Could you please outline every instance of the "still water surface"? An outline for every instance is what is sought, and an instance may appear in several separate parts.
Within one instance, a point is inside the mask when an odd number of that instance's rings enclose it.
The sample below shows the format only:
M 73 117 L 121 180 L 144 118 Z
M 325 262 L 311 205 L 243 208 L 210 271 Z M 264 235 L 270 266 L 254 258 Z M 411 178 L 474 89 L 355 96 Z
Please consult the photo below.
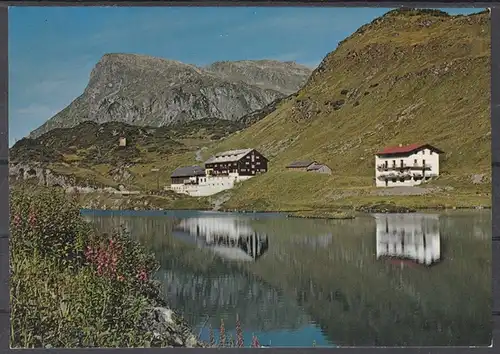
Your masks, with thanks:
M 247 345 L 255 334 L 262 345 L 302 347 L 319 346 L 395 346 L 490 345 L 491 339 L 491 211 L 474 211 L 434 214 L 427 213 L 411 214 L 366 215 L 353 220 L 319 220 L 287 218 L 279 214 L 240 214 L 188 211 L 154 212 L 114 212 L 84 210 L 83 214 L 101 231 L 109 232 L 121 226 L 125 227 L 133 237 L 154 253 L 161 264 L 157 277 L 161 282 L 165 298 L 207 341 L 211 327 L 217 339 L 221 318 L 228 333 L 234 334 L 236 318 L 240 319 Z

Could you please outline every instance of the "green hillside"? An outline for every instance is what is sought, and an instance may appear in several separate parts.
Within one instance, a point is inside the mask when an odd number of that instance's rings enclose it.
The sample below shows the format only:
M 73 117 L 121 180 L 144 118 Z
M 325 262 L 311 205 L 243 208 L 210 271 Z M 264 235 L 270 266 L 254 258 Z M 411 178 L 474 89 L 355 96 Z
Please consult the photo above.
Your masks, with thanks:
M 227 208 L 287 209 L 339 205 L 346 206 L 391 200 L 396 203 L 421 207 L 442 205 L 455 206 L 490 205 L 490 20 L 487 12 L 466 16 L 451 16 L 438 11 L 392 11 L 363 27 L 341 43 L 335 51 L 327 55 L 298 95 L 281 103 L 277 110 L 240 133 L 229 137 L 211 151 L 253 146 L 270 158 L 270 171 L 243 184 L 232 192 L 232 197 L 226 204 Z M 399 195 L 387 196 L 388 191 L 374 190 L 374 153 L 385 146 L 412 143 L 430 143 L 446 152 L 441 158 L 441 177 L 419 189 L 418 196 Z M 284 167 L 292 161 L 306 159 L 320 161 L 329 165 L 334 173 L 330 176 L 285 171 Z M 473 176 L 484 174 L 482 183 L 473 184 Z
M 115 187 L 121 183 L 128 189 L 150 190 L 170 183 L 170 172 L 180 166 L 200 163 L 217 151 L 241 148 L 256 148 L 270 159 L 269 172 L 245 182 L 225 194 L 229 198 L 222 207 L 228 209 L 267 210 L 306 210 L 314 208 L 350 208 L 376 203 L 391 203 L 412 207 L 466 207 L 491 205 L 490 127 L 490 20 L 488 12 L 464 16 L 452 16 L 437 10 L 394 10 L 364 26 L 339 44 L 335 50 L 327 55 L 300 91 L 249 115 L 241 122 L 203 119 L 195 123 L 159 128 L 141 128 L 119 123 L 96 124 L 86 123 L 74 128 L 53 130 L 36 139 L 24 139 L 11 148 L 11 159 L 27 163 L 39 161 L 56 173 Z M 374 188 L 374 153 L 386 146 L 412 143 L 429 143 L 444 151 L 440 161 L 440 177 L 419 187 L 402 189 Z M 333 171 L 332 175 L 285 171 L 285 166 L 293 161 L 306 159 L 326 163 Z M 127 136 L 127 149 L 118 149 L 116 132 Z

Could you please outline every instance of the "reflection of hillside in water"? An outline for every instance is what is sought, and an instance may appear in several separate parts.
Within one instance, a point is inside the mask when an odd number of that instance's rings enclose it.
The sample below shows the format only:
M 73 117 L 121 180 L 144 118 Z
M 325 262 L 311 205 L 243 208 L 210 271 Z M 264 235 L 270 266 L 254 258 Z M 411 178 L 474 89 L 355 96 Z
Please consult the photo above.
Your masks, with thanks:
M 441 246 L 439 224 L 439 215 L 429 214 L 374 214 L 376 222 L 376 236 L 377 244 L 376 249 L 377 259 L 382 258 L 409 260 L 419 264 L 430 265 L 440 260 L 441 254 Z
M 258 233 L 251 228 L 247 220 L 234 217 L 206 217 L 189 218 L 181 220 L 176 229 L 187 232 L 194 238 L 199 247 L 207 247 L 219 256 L 226 259 L 244 261 L 254 261 L 261 257 L 268 249 L 269 245 L 269 241 L 267 235 Z
M 203 274 L 195 273 L 187 269 L 161 269 L 158 275 L 165 293 L 172 307 L 180 310 L 188 322 L 195 326 L 205 322 L 207 314 L 210 318 L 208 322 L 214 329 L 220 325 L 220 319 L 223 318 L 227 329 L 234 328 L 236 318 L 238 315 L 245 330 L 258 331 L 268 331 L 286 328 L 292 330 L 297 329 L 309 323 L 310 319 L 303 309 L 298 306 L 296 302 L 284 297 L 282 293 L 253 277 L 238 273 L 216 274 Z
M 105 217 L 95 222 L 104 226 L 124 224 L 141 243 L 155 252 L 162 266 L 159 275 L 170 303 L 181 310 L 192 325 L 200 325 L 208 314 L 214 319 L 211 326 L 216 327 L 219 318 L 223 317 L 229 330 L 238 312 L 245 328 L 252 330 L 256 328 L 278 329 L 298 327 L 308 322 L 302 307 L 312 316 L 309 323 L 318 324 L 327 338 L 338 345 L 391 346 L 482 345 L 491 343 L 491 212 L 441 213 L 439 220 L 425 219 L 418 222 L 413 214 L 402 215 L 404 220 L 387 219 L 390 230 L 394 229 L 401 234 L 401 228 L 389 226 L 404 223 L 404 234 L 418 235 L 414 241 L 404 240 L 405 248 L 413 242 L 416 249 L 423 244 L 422 233 L 426 231 L 426 247 L 441 238 L 443 244 L 429 252 L 435 262 L 445 251 L 446 261 L 436 267 L 388 267 L 386 263 L 376 259 L 375 254 L 384 253 L 379 241 L 393 240 L 389 251 L 400 256 L 402 251 L 401 240 L 385 232 L 385 219 L 362 216 L 353 220 L 321 220 L 269 217 L 258 215 L 227 215 L 241 220 L 246 219 L 253 230 L 270 238 L 272 245 L 261 258 L 254 262 L 223 262 L 203 244 L 199 247 L 191 233 L 182 231 L 183 239 L 172 236 L 172 230 L 182 219 L 213 215 L 195 212 L 174 214 L 181 219 L 148 217 Z M 419 256 L 415 250 L 410 256 Z
M 430 215 L 404 214 L 395 219 L 388 215 L 388 233 L 385 229 L 385 215 L 378 219 L 365 215 L 353 220 L 337 220 L 331 221 L 307 220 L 303 222 L 279 219 L 262 221 L 262 229 L 272 229 L 272 245 L 267 256 L 249 266 L 253 272 L 295 297 L 300 305 L 305 307 L 313 319 L 333 342 L 340 345 L 386 346 L 433 345 L 475 345 L 488 342 L 491 290 L 489 286 L 488 261 L 491 252 L 487 243 L 480 239 L 478 229 L 487 234 L 487 218 L 475 213 L 467 213 L 462 217 L 444 216 L 442 220 Z M 446 247 L 447 262 L 427 270 L 419 267 L 389 267 L 375 258 L 373 254 L 390 254 L 431 262 L 441 259 L 440 237 Z M 397 237 L 392 238 L 392 230 L 404 235 L 402 243 L 408 253 L 402 252 L 401 239 Z M 392 241 L 388 252 L 385 244 L 387 240 Z M 424 240 L 427 251 L 422 254 Z
M 227 329 L 234 328 L 237 314 L 245 330 L 260 331 L 268 331 L 286 328 L 292 330 L 296 330 L 311 322 L 310 318 L 294 300 L 286 297 L 278 290 L 228 263 L 221 262 L 208 251 L 211 237 L 194 238 L 191 233 L 184 232 L 178 237 L 172 237 L 180 223 L 178 219 L 158 217 L 126 217 L 122 216 L 104 217 L 89 217 L 100 231 L 110 233 L 121 226 L 151 251 L 155 253 L 161 267 L 157 275 L 166 298 L 171 306 L 181 312 L 187 321 L 193 326 L 201 325 L 209 315 L 207 324 L 217 329 L 223 317 Z M 251 236 L 252 229 L 243 221 L 225 218 L 227 222 L 220 229 L 207 227 L 205 231 L 220 231 L 229 225 L 229 221 L 240 226 L 240 236 Z M 260 251 L 256 246 L 257 254 L 265 252 L 267 246 L 260 245 Z M 191 222 L 183 224 L 192 226 L 197 224 Z M 214 236 L 219 233 L 208 232 Z M 211 225 L 209 223 L 199 225 Z

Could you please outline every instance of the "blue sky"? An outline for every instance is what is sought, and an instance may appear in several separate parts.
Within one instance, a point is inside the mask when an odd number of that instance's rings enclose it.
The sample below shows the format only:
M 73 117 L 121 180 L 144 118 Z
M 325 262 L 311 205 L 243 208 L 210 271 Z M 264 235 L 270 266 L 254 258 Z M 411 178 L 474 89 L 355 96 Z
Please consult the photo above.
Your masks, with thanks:
M 305 8 L 192 7 L 15 7 L 9 9 L 9 135 L 10 145 L 28 134 L 66 106 L 83 92 L 93 67 L 103 54 L 112 52 L 133 53 L 162 57 L 202 66 L 216 61 L 250 59 L 272 59 L 296 62 L 310 66 L 315 66 L 346 37 L 353 33 L 357 28 L 390 10 L 381 8 Z M 479 9 L 444 9 L 452 14 L 477 12 Z

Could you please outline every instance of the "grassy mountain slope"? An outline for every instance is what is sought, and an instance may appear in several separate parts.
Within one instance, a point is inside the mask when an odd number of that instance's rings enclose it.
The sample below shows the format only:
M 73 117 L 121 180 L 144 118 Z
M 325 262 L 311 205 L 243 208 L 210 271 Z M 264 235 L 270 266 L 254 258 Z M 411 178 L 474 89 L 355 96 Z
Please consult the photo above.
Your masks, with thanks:
M 441 159 L 441 177 L 427 186 L 448 187 L 423 190 L 424 196 L 393 196 L 391 200 L 423 206 L 429 203 L 457 205 L 468 204 L 489 204 L 490 183 L 472 184 L 472 174 L 484 174 L 488 179 L 490 174 L 490 21 L 488 12 L 466 16 L 452 16 L 436 11 L 415 11 L 392 11 L 361 28 L 340 44 L 337 49 L 326 57 L 297 96 L 281 102 L 276 110 L 265 118 L 238 134 L 232 136 L 216 146 L 212 151 L 243 147 L 256 147 L 271 159 L 270 172 L 244 183 L 233 192 L 227 206 L 263 209 L 284 209 L 303 206 L 323 206 L 378 201 L 388 198 L 374 188 L 374 153 L 385 146 L 420 142 L 433 144 L 446 152 Z M 293 160 L 312 159 L 326 163 L 333 169 L 333 176 L 288 172 L 283 168 Z
M 77 178 L 77 184 L 116 187 L 120 184 L 132 189 L 156 189 L 157 181 L 164 185 L 169 181 L 168 175 L 160 174 L 160 181 L 151 169 L 158 168 L 165 169 L 165 165 L 174 166 L 181 165 L 196 157 L 196 150 L 243 128 L 243 124 L 227 120 L 211 119 L 205 119 L 164 127 L 139 127 L 117 122 L 99 124 L 88 121 L 71 128 L 59 128 L 51 130 L 35 139 L 27 138 L 18 141 L 10 150 L 10 158 L 11 166 L 19 165 L 35 165 L 44 167 L 59 175 Z M 119 136 L 125 136 L 127 143 L 125 147 L 119 147 Z

